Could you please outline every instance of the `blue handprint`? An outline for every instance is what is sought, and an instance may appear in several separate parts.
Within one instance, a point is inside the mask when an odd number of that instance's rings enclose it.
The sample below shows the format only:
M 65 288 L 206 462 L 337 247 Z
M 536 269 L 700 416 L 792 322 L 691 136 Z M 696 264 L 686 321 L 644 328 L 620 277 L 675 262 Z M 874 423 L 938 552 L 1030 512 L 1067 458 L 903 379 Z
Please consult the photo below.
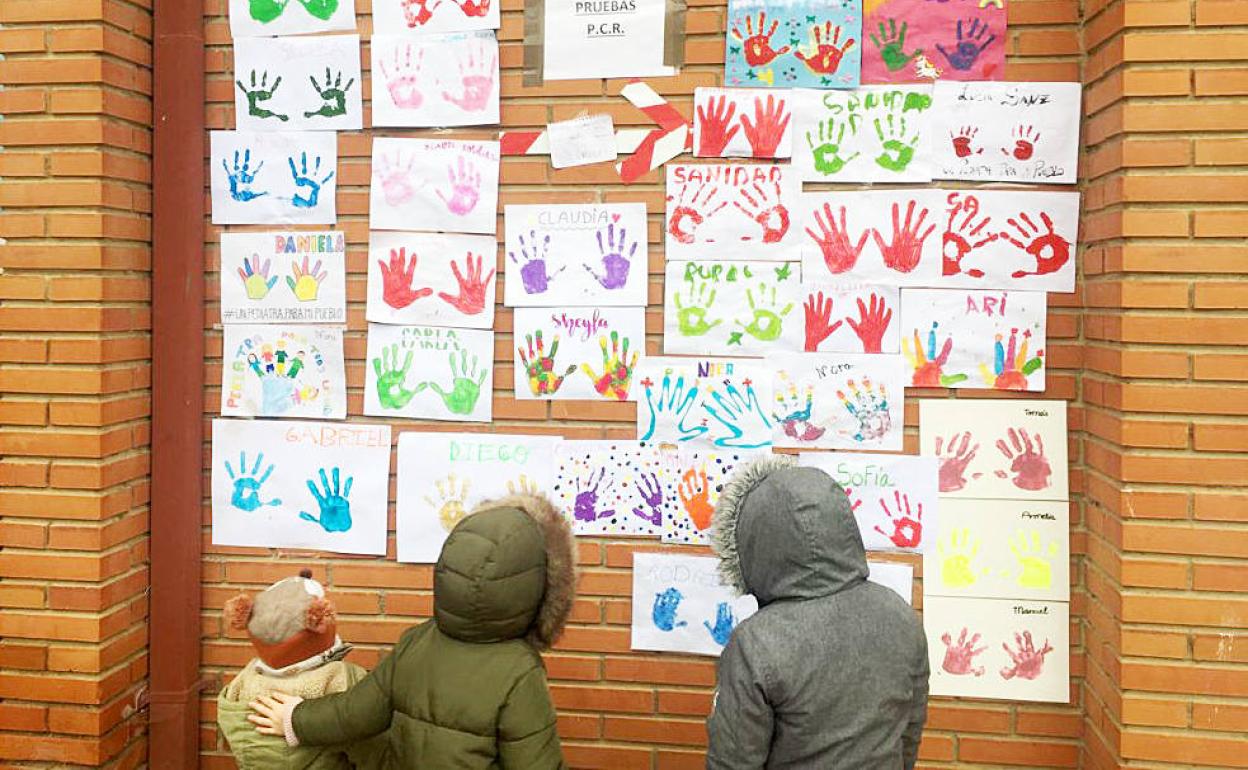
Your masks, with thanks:
M 245 453 L 240 453 L 238 474 L 236 474 L 229 461 L 225 461 L 225 467 L 234 484 L 230 503 L 239 510 L 250 512 L 264 506 L 281 506 L 281 499 L 261 500 L 259 491 L 276 467 L 271 462 L 261 477 L 257 478 L 263 460 L 263 453 L 259 453 L 251 470 L 247 470 Z
M 744 394 L 732 381 L 724 380 L 725 391 L 712 391 L 711 396 L 716 405 L 704 403 L 703 408 L 728 431 L 728 435 L 720 435 L 712 441 L 717 447 L 756 448 L 772 445 L 771 431 L 772 424 L 760 403 L 751 381 L 743 380 Z
M 714 627 L 707 620 L 702 622 L 716 643 L 722 646 L 726 645 L 736 624 L 736 620 L 729 602 L 720 602 L 717 607 L 716 617 Z
M 348 477 L 344 486 L 340 485 L 340 469 L 336 466 L 332 470 L 332 489 L 324 468 L 319 470 L 319 475 L 323 489 L 318 491 L 315 480 L 311 479 L 306 482 L 319 507 L 319 518 L 301 511 L 299 515 L 300 519 L 319 524 L 326 532 L 344 532 L 350 530 L 352 523 L 350 512 L 350 505 L 348 499 L 353 481 L 353 477 Z
M 233 154 L 233 163 L 232 168 L 222 157 L 222 165 L 228 177 L 231 198 L 240 202 L 247 202 L 268 194 L 268 191 L 259 192 L 253 191 L 251 187 L 264 164 L 263 159 L 253 169 L 250 164 L 250 148 L 245 151 L 240 164 L 239 152 L 235 150 Z
M 662 593 L 656 595 L 652 611 L 652 618 L 655 625 L 661 631 L 670 631 L 688 624 L 684 621 L 677 621 L 675 615 L 679 604 L 684 597 L 682 593 L 674 587 L 670 587 Z
M 937 44 L 937 49 L 946 59 L 954 70 L 964 71 L 971 69 L 980 55 L 989 45 L 995 41 L 995 34 L 991 35 L 980 44 L 984 37 L 990 31 L 987 23 L 982 23 L 977 19 L 973 19 L 965 37 L 963 29 L 963 20 L 958 20 L 956 26 L 956 42 L 954 46 L 954 52 L 950 53 L 943 45 Z
M 288 158 L 289 167 L 297 190 L 307 188 L 308 192 L 306 196 L 297 191 L 291 203 L 297 208 L 315 208 L 318 204 L 320 191 L 323 185 L 336 175 L 333 169 L 319 181 L 313 178 L 320 173 L 322 160 L 319 156 L 315 156 L 313 167 L 310 174 L 308 164 L 307 153 L 303 151 L 298 168 L 293 157 Z
M 660 414 L 670 416 L 679 434 L 679 441 L 686 441 L 707 433 L 708 429 L 705 425 L 687 426 L 686 422 L 695 403 L 699 392 L 696 378 L 686 391 L 684 374 L 681 374 L 673 384 L 670 368 L 663 375 L 660 392 L 657 403 L 654 398 L 653 383 L 648 377 L 642 381 L 649 410 L 649 423 L 640 440 L 645 441 L 653 438 L 657 428 Z

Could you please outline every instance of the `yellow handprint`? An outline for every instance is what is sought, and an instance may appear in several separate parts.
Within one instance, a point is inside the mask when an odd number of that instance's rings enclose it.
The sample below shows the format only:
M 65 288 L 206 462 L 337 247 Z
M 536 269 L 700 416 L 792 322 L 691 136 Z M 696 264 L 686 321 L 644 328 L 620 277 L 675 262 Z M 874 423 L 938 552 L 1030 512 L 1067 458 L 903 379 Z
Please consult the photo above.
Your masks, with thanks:
M 309 258 L 305 256 L 302 262 L 302 269 L 297 262 L 291 262 L 292 275 L 286 278 L 287 285 L 292 291 L 299 302 L 316 301 L 321 282 L 326 278 L 327 272 L 321 269 L 323 264 L 319 260 L 309 270 Z
M 965 588 L 974 584 L 981 574 L 986 574 L 987 569 L 977 574 L 972 564 L 980 549 L 981 541 L 978 537 L 973 537 L 968 527 L 952 531 L 948 538 L 948 551 L 944 541 L 938 541 L 937 549 L 941 562 L 941 579 L 944 585 L 951 588 Z
M 1046 589 L 1052 586 L 1052 560 L 1058 555 L 1058 544 L 1051 540 L 1045 549 L 1040 532 L 1032 531 L 1030 537 L 1020 529 L 1010 543 L 1010 550 L 1015 556 L 1021 569 L 1017 577 L 1017 584 L 1023 588 Z
M 465 503 L 469 489 L 469 479 L 461 480 L 452 472 L 446 479 L 435 482 L 437 493 L 437 500 L 427 494 L 424 499 L 432 508 L 436 508 L 439 520 L 444 529 L 449 533 L 468 513 Z M 455 489 L 459 482 L 459 490 Z
M 518 478 L 507 482 L 508 493 L 512 495 L 536 495 L 540 493 L 536 483 L 525 474 L 520 474 Z

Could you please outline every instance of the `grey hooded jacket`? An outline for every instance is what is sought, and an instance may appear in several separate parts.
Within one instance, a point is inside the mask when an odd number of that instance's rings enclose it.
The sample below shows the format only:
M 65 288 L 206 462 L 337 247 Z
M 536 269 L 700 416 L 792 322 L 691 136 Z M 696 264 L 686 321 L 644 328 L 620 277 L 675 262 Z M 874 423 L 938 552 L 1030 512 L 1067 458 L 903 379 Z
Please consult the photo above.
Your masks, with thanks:
M 914 766 L 926 713 L 929 671 L 925 636 L 915 612 L 891 590 L 867 581 L 868 570 L 863 543 L 844 491 L 823 470 L 796 467 L 792 458 L 776 454 L 745 467 L 727 484 L 713 519 L 713 540 L 724 577 L 740 591 L 754 593 L 761 610 L 737 626 L 720 659 L 715 703 L 709 721 L 708 770 L 784 769 L 823 770 L 908 770 Z

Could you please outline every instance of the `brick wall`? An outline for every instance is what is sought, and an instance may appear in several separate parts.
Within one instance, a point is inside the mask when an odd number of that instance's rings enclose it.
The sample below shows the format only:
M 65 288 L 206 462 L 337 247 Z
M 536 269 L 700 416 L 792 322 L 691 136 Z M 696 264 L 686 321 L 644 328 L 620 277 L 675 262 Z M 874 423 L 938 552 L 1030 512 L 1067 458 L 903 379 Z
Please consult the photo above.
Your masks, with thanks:
M 6 0 L 0 4 L 0 272 L 0 764 L 48 763 L 131 767 L 143 762 L 142 724 L 133 712 L 146 676 L 146 629 L 149 369 L 149 270 L 150 4 L 107 0 Z

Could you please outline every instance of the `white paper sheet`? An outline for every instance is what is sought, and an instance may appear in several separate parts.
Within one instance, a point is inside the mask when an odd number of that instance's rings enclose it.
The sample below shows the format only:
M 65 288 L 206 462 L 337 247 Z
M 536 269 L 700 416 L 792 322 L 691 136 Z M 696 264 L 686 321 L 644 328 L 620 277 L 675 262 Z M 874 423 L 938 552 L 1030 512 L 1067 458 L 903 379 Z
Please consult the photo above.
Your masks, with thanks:
M 263 38 L 239 38 L 234 41 L 235 112 L 237 129 L 259 131 L 324 130 L 359 130 L 363 124 L 360 40 L 358 35 L 330 35 L 326 36 Z
M 1046 295 L 1042 292 L 961 290 L 956 289 L 906 289 L 902 291 L 901 347 L 912 369 L 910 385 L 914 387 L 940 387 L 1040 391 L 1045 389 Z
M 294 2 L 279 0 L 229 0 L 229 16 L 232 37 L 236 39 L 248 37 L 263 37 L 352 30 L 356 30 L 355 0 L 301 0 Z
M 821 280 L 850 281 L 898 286 L 941 286 L 941 227 L 944 221 L 946 193 L 931 189 L 883 190 L 809 193 L 804 195 L 795 213 L 804 275 L 808 281 Z
M 899 352 L 900 306 L 900 292 L 895 286 L 819 283 L 804 281 L 802 287 L 805 298 L 803 303 L 805 339 L 804 352 L 873 353 L 895 353 Z
M 868 580 L 891 589 L 904 599 L 907 604 L 913 605 L 913 567 L 909 564 L 875 561 L 868 561 L 869 574 Z
M 613 120 L 611 114 L 595 114 L 567 120 L 547 124 L 551 163 L 557 169 L 615 161 L 618 155 Z
M 491 422 L 492 413 L 494 332 L 487 330 L 369 324 L 365 389 L 363 413 L 367 415 L 470 422 Z
M 667 261 L 688 259 L 715 260 L 733 259 L 795 261 L 800 258 L 802 234 L 795 221 L 800 204 L 800 184 L 788 166 L 752 164 L 668 164 L 666 168 L 665 253 Z
M 222 356 L 221 415 L 229 416 L 284 417 L 308 419 L 342 419 L 346 417 L 346 384 L 343 351 L 343 332 L 341 328 L 301 325 L 258 325 L 232 324 L 224 327 Z
M 401 34 L 409 36 L 419 36 L 430 33 L 497 29 L 500 25 L 500 0 L 372 0 L 373 30 L 391 34 Z
M 737 466 L 770 453 L 769 449 L 724 449 L 682 445 L 679 449 L 677 469 L 672 478 L 675 486 L 674 497 L 678 503 L 664 519 L 662 540 L 666 543 L 709 544 L 709 531 L 713 513 L 724 487 Z
M 731 588 L 723 583 L 717 572 L 719 558 L 663 553 L 634 553 L 633 558 L 631 649 L 679 652 L 718 656 L 728 641 L 735 626 L 758 610 L 754 596 L 736 596 Z
M 505 303 L 509 306 L 533 306 L 556 307 L 581 304 L 646 306 L 647 300 L 648 244 L 645 203 L 621 203 L 617 204 L 557 204 L 509 205 L 504 208 L 506 262 Z
M 499 83 L 498 42 L 491 30 L 410 37 L 390 34 L 374 36 L 371 41 L 371 69 L 373 79 L 372 126 L 423 127 L 490 125 L 499 123 Z
M 850 499 L 866 548 L 870 551 L 891 551 L 922 552 L 930 549 L 940 520 L 941 503 L 938 497 L 937 478 L 937 463 L 931 458 L 903 455 L 830 452 L 802 452 L 799 461 L 801 465 L 824 470 L 845 489 Z
M 370 228 L 384 230 L 423 230 L 488 234 L 495 234 L 499 175 L 499 143 L 495 141 L 466 141 L 378 137 L 373 142 L 370 199 Z
M 448 534 L 463 517 L 484 502 L 515 494 L 551 494 L 554 474 L 554 448 L 560 440 L 557 436 L 530 436 L 482 433 L 428 433 L 404 432 L 399 435 L 396 506 L 396 541 L 398 562 L 435 563 Z
M 734 262 L 679 262 L 667 261 L 664 288 L 664 353 L 677 354 L 758 357 L 777 352 L 802 350 L 804 342 L 800 266 L 796 263 Z
M 901 451 L 903 438 L 905 366 L 900 355 L 783 353 L 769 355 L 766 360 L 773 374 L 772 390 L 773 445 L 779 447 Z
M 455 234 L 373 231 L 369 237 L 367 320 L 376 322 L 398 324 L 418 324 L 468 328 L 492 329 L 495 309 L 497 245 L 493 237 Z
M 719 88 L 699 87 L 694 90 L 694 156 L 701 157 L 789 158 L 792 154 L 792 119 L 793 99 L 792 92 L 787 90 L 765 90 L 746 88 Z
M 277 232 L 228 232 L 220 234 L 220 290 L 222 323 L 346 323 L 345 264 L 346 238 L 344 233 L 336 231 L 312 232 L 281 231 Z
M 331 132 L 286 132 L 212 131 L 210 135 L 210 175 L 213 224 L 323 225 L 336 223 L 336 196 L 337 136 Z
M 211 488 L 213 545 L 297 548 L 336 552 L 380 555 L 386 552 L 391 427 L 386 425 L 217 419 L 213 421 Z
M 936 178 L 975 181 L 998 181 L 1057 184 L 1075 184 L 1078 180 L 1077 166 L 1080 143 L 1081 87 L 1080 83 L 966 82 L 939 81 L 935 86 L 930 145 Z
M 553 501 L 569 518 L 577 535 L 638 536 L 660 536 L 664 514 L 677 505 L 672 477 L 677 465 L 676 448 L 633 441 L 588 440 L 561 442 L 555 450 L 556 464 Z
M 513 337 L 517 350 L 514 360 L 514 390 L 516 399 L 593 400 L 625 401 L 634 383 L 634 371 L 645 350 L 645 321 L 643 308 L 516 308 L 513 314 Z
M 1020 600 L 968 599 L 924 596 L 923 619 L 928 638 L 931 695 L 1067 703 L 1070 695 L 1069 666 L 1069 604 Z
M 930 85 L 865 86 L 853 91 L 795 90 L 793 153 L 793 164 L 802 181 L 847 183 L 856 182 L 914 183 L 931 181 L 934 170 L 930 145 L 932 90 Z
M 675 69 L 663 65 L 666 11 L 666 0 L 605 0 L 587 3 L 582 0 L 546 0 L 543 35 L 544 64 L 543 73 L 544 80 L 558 80 L 657 76 L 674 74 Z
M 772 443 L 772 425 L 770 414 L 772 401 L 771 372 L 764 361 L 756 359 L 710 359 L 663 357 L 647 357 L 638 366 L 631 398 L 637 401 L 637 437 L 643 441 L 690 444 L 729 449 L 748 449 L 769 448 Z
M 1069 499 L 1066 402 L 1062 401 L 1012 400 L 962 400 L 926 399 L 920 401 L 920 452 L 940 459 L 940 494 L 949 497 L 1064 501 Z

